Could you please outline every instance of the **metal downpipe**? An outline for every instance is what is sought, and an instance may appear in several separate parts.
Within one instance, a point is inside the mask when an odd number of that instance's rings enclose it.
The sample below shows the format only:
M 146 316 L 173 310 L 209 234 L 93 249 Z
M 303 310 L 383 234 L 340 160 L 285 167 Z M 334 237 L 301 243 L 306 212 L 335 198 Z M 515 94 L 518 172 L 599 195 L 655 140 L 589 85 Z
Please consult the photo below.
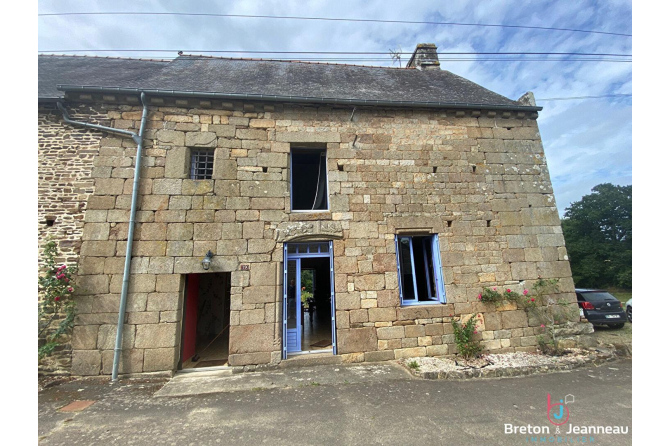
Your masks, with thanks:
M 145 93 L 141 92 L 141 100 L 143 107 L 139 135 L 133 138 L 137 144 L 137 152 L 136 157 L 129 223 L 128 237 L 127 241 L 121 294 L 113 360 L 112 371 L 112 381 L 118 381 L 118 370 L 122 348 L 123 330 L 129 285 L 131 264 L 136 212 L 142 161 L 143 137 L 147 119 L 148 111 L 148 107 L 145 98 Z

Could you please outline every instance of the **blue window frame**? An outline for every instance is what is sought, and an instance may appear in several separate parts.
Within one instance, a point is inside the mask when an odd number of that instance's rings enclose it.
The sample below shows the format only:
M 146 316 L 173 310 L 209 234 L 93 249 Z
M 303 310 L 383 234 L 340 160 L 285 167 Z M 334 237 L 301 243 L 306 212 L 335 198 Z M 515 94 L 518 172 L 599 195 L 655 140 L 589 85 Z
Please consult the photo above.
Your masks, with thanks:
M 416 305 L 442 303 L 446 303 L 439 246 L 437 235 L 396 235 L 395 241 L 396 245 L 398 276 L 401 305 Z

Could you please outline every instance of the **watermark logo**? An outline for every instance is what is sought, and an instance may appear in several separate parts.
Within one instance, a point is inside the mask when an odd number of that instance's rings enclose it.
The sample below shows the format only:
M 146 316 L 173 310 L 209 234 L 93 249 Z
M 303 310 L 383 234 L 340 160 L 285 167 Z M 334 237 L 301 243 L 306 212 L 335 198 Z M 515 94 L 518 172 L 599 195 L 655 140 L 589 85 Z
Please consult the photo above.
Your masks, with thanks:
M 564 399 L 560 399 L 558 403 L 552 403 L 551 396 L 548 392 L 547 397 L 547 417 L 550 422 L 556 426 L 561 426 L 568 422 L 569 418 L 569 411 L 567 405 L 569 403 L 574 402 L 574 395 L 566 395 Z
M 574 395 L 569 394 L 555 402 L 548 392 L 546 398 L 547 403 L 546 412 L 546 417 L 553 426 L 553 436 L 549 425 L 517 425 L 509 423 L 504 423 L 504 434 L 523 434 L 527 443 L 595 443 L 594 434 L 617 435 L 625 435 L 629 433 L 629 426 L 576 425 L 568 422 L 570 418 L 570 412 L 567 406 L 576 402 Z M 563 434 L 561 429 L 567 429 Z

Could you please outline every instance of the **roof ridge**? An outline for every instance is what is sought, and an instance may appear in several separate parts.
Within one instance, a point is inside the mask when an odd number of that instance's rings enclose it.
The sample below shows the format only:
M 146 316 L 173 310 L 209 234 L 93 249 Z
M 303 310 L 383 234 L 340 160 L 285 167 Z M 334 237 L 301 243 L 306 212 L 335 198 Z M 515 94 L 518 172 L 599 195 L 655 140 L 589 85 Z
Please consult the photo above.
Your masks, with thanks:
M 144 58 L 121 57 L 115 56 L 95 56 L 85 55 L 63 54 L 48 54 L 38 53 L 38 56 L 47 57 L 67 57 L 78 58 L 101 59 L 128 60 L 137 61 L 143 61 L 164 62 L 169 63 L 175 59 L 166 59 Z
M 317 65 L 351 66 L 365 68 L 384 68 L 398 70 L 418 70 L 414 68 L 386 66 L 366 65 L 341 63 L 309 61 L 295 60 L 277 59 L 255 58 L 241 58 L 218 56 L 187 54 L 181 54 L 176 58 L 171 61 L 175 61 L 181 58 L 200 58 L 207 59 L 230 60 L 253 61 L 281 62 L 292 63 L 312 64 Z

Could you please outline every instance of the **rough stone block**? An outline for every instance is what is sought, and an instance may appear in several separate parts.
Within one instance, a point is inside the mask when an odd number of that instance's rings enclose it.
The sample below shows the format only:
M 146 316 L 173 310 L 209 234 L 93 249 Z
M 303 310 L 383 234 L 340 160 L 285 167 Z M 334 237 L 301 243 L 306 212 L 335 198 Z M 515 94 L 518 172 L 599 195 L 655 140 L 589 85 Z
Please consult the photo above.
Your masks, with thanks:
M 154 179 L 152 186 L 152 190 L 153 194 L 164 195 L 181 195 L 182 188 L 182 184 L 183 180 L 179 179 L 166 178 L 164 179 Z
M 188 257 L 192 256 L 193 252 L 193 242 L 189 240 L 190 241 L 171 241 L 167 243 L 166 256 L 184 257 Z
M 178 358 L 176 348 L 150 348 L 145 350 L 144 351 L 144 359 L 143 370 L 144 372 L 163 371 L 170 371 L 175 370 Z
M 180 309 L 180 296 L 178 292 L 166 292 L 164 293 L 149 293 L 147 297 L 146 311 L 175 311 Z
M 393 326 L 391 327 L 382 327 L 377 329 L 377 335 L 378 339 L 382 340 L 395 339 L 400 339 L 405 337 L 405 327 L 401 326 Z
M 116 333 L 117 325 L 100 325 L 97 338 L 97 348 L 100 350 L 113 350 L 115 346 Z M 135 338 L 135 325 L 124 325 L 122 335 L 122 349 L 129 349 L 133 347 Z
M 361 308 L 361 299 L 359 293 L 340 293 L 335 296 L 335 304 L 337 310 L 355 310 Z
M 240 181 L 240 192 L 242 196 L 264 198 L 271 197 L 280 198 L 288 195 L 288 183 L 283 181 Z
M 383 290 L 385 286 L 385 276 L 382 274 L 368 274 L 361 276 L 356 276 L 354 279 L 354 289 L 358 291 L 366 291 Z
M 220 240 L 222 233 L 222 225 L 219 223 L 194 223 L 193 238 L 195 240 Z
M 72 361 L 71 370 L 72 374 L 76 376 L 99 375 L 101 370 L 101 352 L 97 350 L 74 350 L 72 353 Z
M 411 338 L 422 337 L 426 335 L 425 325 L 408 325 L 404 327 L 405 331 L 405 337 Z
M 123 193 L 123 191 L 125 180 L 122 178 L 95 178 L 95 195 L 119 195 Z
M 259 352 L 255 353 L 235 354 L 229 355 L 229 365 L 234 366 L 253 365 L 266 364 L 270 363 L 271 361 L 272 352 Z
M 93 350 L 97 348 L 98 325 L 80 325 L 73 328 L 71 343 L 73 350 Z
M 283 142 L 303 143 L 306 142 L 322 143 L 337 142 L 341 141 L 339 132 L 294 132 L 276 131 L 276 141 Z
M 274 350 L 273 344 L 274 334 L 274 324 L 258 324 L 254 325 L 231 325 L 230 330 L 230 351 L 231 355 L 236 354 L 247 353 L 268 352 Z
M 502 324 L 502 328 L 506 329 L 523 328 L 528 327 L 528 320 L 525 310 L 515 310 L 513 311 L 504 311 L 500 313 L 501 317 Z
M 150 348 L 173 347 L 177 346 L 178 344 L 177 332 L 178 324 L 174 323 L 158 323 L 160 324 L 142 325 L 137 326 L 135 341 L 135 348 Z
M 395 359 L 401 359 L 415 357 L 426 357 L 426 347 L 422 346 L 419 347 L 395 349 L 394 352 Z
M 243 303 L 246 304 L 269 303 L 276 301 L 276 286 L 263 286 L 250 286 L 243 289 Z
M 141 373 L 143 370 L 144 350 L 140 349 L 124 349 L 121 353 L 119 360 L 118 369 L 119 374 Z M 114 354 L 114 350 L 107 350 L 102 352 L 102 373 L 108 375 L 112 373 Z
M 195 195 L 200 195 L 211 194 L 214 189 L 214 180 L 210 179 L 195 180 L 189 179 L 185 179 L 182 183 L 182 189 L 181 193 L 188 196 Z
M 369 308 L 368 313 L 370 322 L 388 322 L 396 320 L 396 312 L 395 308 Z
M 83 241 L 81 245 L 80 256 L 104 257 L 113 257 L 115 253 L 116 249 L 116 241 L 94 241 Z
M 156 132 L 156 137 L 160 145 L 184 146 L 185 138 L 184 132 L 166 129 L 161 129 Z
M 212 132 L 187 132 L 185 135 L 185 145 L 189 147 L 217 147 L 217 137 L 216 133 Z
M 394 353 L 391 349 L 386 351 L 365 352 L 365 362 L 379 362 L 392 360 L 395 358 Z
M 110 282 L 109 275 L 104 275 L 82 276 L 78 276 L 78 284 L 76 294 L 80 295 L 87 294 L 93 295 L 98 294 L 105 294 L 109 292 L 109 286 Z
M 273 262 L 269 262 L 267 263 L 255 263 L 250 266 L 250 285 L 255 286 L 259 286 L 263 285 L 268 286 L 274 286 L 277 284 L 276 275 L 277 264 Z
M 108 240 L 110 231 L 110 227 L 109 223 L 88 223 L 84 225 L 82 240 Z
M 377 335 L 374 327 L 366 327 L 362 328 L 356 328 L 341 330 L 338 331 L 337 344 L 337 350 L 339 354 L 362 352 L 368 352 L 377 350 Z

